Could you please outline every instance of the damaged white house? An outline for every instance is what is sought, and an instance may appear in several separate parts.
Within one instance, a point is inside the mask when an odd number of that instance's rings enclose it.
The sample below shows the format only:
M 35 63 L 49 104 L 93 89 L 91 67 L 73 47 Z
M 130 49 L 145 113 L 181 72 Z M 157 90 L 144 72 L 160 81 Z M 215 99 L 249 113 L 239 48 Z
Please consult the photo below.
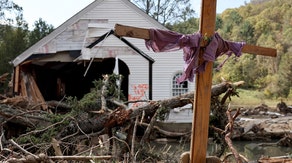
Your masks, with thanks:
M 145 28 L 167 29 L 165 27 L 142 11 L 136 6 L 127 0 L 96 0 L 58 27 L 51 33 L 36 43 L 13 60 L 15 69 L 14 78 L 14 92 L 27 97 L 37 102 L 44 100 L 59 100 L 66 96 L 75 96 L 81 99 L 84 94 L 88 93 L 93 86 L 92 81 L 100 79 L 103 74 L 113 74 L 115 67 L 118 73 L 124 77 L 120 87 L 128 100 L 158 100 L 168 98 L 183 93 L 194 90 L 194 83 L 185 82 L 180 85 L 176 83 L 176 78 L 181 75 L 184 63 L 182 51 L 155 53 L 147 49 L 144 40 L 132 38 L 116 36 L 113 31 L 116 24 L 120 24 Z

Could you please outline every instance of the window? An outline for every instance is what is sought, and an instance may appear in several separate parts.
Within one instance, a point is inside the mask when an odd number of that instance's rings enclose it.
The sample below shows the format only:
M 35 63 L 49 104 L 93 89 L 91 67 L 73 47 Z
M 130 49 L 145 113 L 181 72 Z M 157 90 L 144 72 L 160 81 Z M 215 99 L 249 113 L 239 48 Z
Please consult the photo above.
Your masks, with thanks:
M 185 81 L 180 84 L 177 83 L 176 79 L 182 75 L 182 73 L 179 73 L 175 74 L 172 80 L 172 95 L 175 96 L 176 96 L 187 93 L 188 91 L 188 83 L 189 82 Z

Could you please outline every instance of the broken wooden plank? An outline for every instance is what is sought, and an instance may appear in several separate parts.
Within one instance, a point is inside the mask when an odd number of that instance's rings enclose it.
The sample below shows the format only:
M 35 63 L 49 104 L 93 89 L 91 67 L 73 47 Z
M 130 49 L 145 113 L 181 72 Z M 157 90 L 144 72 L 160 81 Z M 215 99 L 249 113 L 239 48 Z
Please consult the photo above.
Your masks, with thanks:
M 19 76 L 20 78 L 19 74 L 20 76 L 19 72 L 19 68 L 20 70 L 19 65 L 15 67 L 14 72 L 14 77 L 15 75 L 14 80 L 14 93 L 19 93 Z
M 27 80 L 28 80 L 26 75 L 22 72 L 20 72 L 20 96 L 22 96 L 26 98 L 28 98 L 28 95 L 26 86 Z
M 136 38 L 143 39 L 150 39 L 149 29 L 143 28 L 134 27 L 130 26 L 120 25 L 122 24 L 116 24 L 115 27 L 115 34 L 119 36 L 123 36 Z
M 22 72 L 21 73 L 21 91 L 20 93 L 22 97 L 29 98 L 27 99 L 35 104 L 39 104 L 42 108 L 43 110 L 47 110 L 48 108 L 48 107 L 38 87 L 38 86 L 35 81 L 32 75 L 28 73 Z
M 30 93 L 32 100 L 38 104 L 41 104 L 41 106 L 43 110 L 47 110 L 48 108 L 48 107 L 42 94 L 39 89 L 37 84 L 33 76 L 29 74 L 26 74 L 30 76 L 28 76 L 28 80 L 30 85 Z

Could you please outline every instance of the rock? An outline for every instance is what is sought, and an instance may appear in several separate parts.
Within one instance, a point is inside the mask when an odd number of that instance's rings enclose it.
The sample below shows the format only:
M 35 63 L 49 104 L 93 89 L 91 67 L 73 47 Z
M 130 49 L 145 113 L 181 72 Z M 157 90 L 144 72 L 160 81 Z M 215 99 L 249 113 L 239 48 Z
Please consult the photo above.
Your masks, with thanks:
M 282 100 L 280 103 L 278 103 L 276 107 L 280 112 L 285 114 L 292 113 L 292 107 L 289 106 L 289 108 L 286 104 L 286 102 L 285 104 Z
M 274 115 L 269 116 L 273 119 L 278 118 L 280 116 Z

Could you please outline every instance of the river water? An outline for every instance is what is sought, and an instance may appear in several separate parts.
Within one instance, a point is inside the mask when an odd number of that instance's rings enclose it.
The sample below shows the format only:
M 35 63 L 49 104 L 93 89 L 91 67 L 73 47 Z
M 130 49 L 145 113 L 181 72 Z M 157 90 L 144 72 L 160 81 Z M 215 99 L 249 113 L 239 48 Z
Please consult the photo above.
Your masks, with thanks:
M 265 142 L 249 141 L 232 141 L 233 145 L 238 152 L 249 160 L 249 162 L 255 162 L 261 158 L 263 156 L 268 156 L 272 157 L 277 156 L 283 156 L 292 155 L 292 147 L 289 147 L 269 146 L 260 145 L 264 143 Z M 179 159 L 180 154 L 191 149 L 188 147 L 190 146 L 190 142 L 185 142 L 173 141 L 171 142 L 155 142 L 155 143 L 158 148 L 159 149 L 163 148 L 164 149 L 169 148 L 168 152 L 172 153 L 173 152 L 175 156 L 176 155 L 178 155 L 174 158 Z M 209 144 L 208 147 L 207 155 L 215 155 L 214 153 L 216 150 L 217 146 L 213 144 Z M 272 142 L 268 142 L 266 143 L 270 143 Z
M 292 147 L 287 147 L 273 146 L 269 145 L 271 146 L 260 145 L 266 142 L 243 141 L 233 141 L 233 144 L 237 151 L 251 161 L 255 161 L 262 157 L 263 156 L 268 156 L 272 157 L 279 156 L 283 156 L 292 155 Z M 267 142 L 270 143 L 272 142 Z
M 292 147 L 267 146 L 259 145 L 265 143 L 265 142 L 251 141 L 233 141 L 233 145 L 239 153 L 247 158 L 251 162 L 255 161 L 264 156 L 268 156 L 272 157 L 279 156 L 286 156 L 288 155 L 292 157 Z M 253 122 L 244 126 L 248 127 L 253 125 L 250 124 L 258 124 L 267 118 L 266 123 L 262 123 L 268 131 L 273 130 L 275 133 L 278 128 L 279 132 L 284 131 L 291 131 L 291 117 L 287 117 L 280 114 L 276 112 L 266 112 L 266 114 L 260 115 L 263 117 L 259 118 L 245 117 L 241 117 L 242 122 Z M 182 129 L 186 130 L 182 124 L 187 124 L 193 116 L 191 110 L 180 110 L 179 115 L 173 111 L 173 114 L 170 113 L 168 121 L 170 122 L 174 121 L 179 123 L 179 127 L 175 126 L 174 127 L 175 123 L 167 126 L 171 126 L 165 130 L 169 130 L 175 128 Z M 167 144 L 170 146 L 172 151 L 179 155 L 185 151 L 189 151 L 190 142 L 174 141 L 172 142 L 161 142 L 156 145 L 160 146 L 164 146 L 163 147 Z M 209 144 L 207 154 L 210 155 L 215 155 L 215 153 L 217 146 L 213 144 Z M 276 115 L 280 117 L 272 120 L 270 117 L 270 115 Z M 185 128 L 190 128 L 190 126 L 186 126 Z M 165 126 L 160 126 L 158 127 L 162 128 Z M 171 131 L 174 132 L 181 132 L 179 131 Z M 274 143 L 272 142 L 266 142 L 267 143 Z

